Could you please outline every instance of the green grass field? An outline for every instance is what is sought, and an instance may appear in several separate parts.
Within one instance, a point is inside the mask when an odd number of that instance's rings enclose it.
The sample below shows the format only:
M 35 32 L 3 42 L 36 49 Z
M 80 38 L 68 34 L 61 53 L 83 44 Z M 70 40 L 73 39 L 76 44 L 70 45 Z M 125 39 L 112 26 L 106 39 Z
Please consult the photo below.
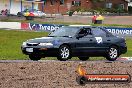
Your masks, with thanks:
M 38 32 L 26 31 L 10 30 L 0 30 L 0 60 L 24 60 L 28 59 L 28 56 L 27 56 L 23 54 L 22 55 L 21 48 L 20 49 L 22 42 L 26 41 L 26 40 L 38 37 L 43 37 L 48 35 L 48 33 L 44 32 Z M 132 38 L 127 38 L 126 42 L 127 42 L 128 50 L 129 51 L 125 54 L 121 56 L 130 56 L 128 57 L 132 56 Z M 100 58 L 95 57 L 96 58 L 90 58 L 90 60 L 101 60 L 105 58 L 98 57 Z M 47 57 L 49 58 L 44 58 L 47 59 L 57 59 L 53 57 Z M 74 58 L 72 59 L 76 59 L 78 58 Z

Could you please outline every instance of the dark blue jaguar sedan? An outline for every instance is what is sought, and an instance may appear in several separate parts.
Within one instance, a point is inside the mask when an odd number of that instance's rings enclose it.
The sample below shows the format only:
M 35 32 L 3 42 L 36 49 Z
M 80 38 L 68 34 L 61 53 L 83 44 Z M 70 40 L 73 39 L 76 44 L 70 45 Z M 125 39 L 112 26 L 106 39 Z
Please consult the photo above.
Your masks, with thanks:
M 78 57 L 79 59 L 84 61 L 89 59 L 89 57 L 101 56 L 106 57 L 106 59 L 110 61 L 114 61 L 122 54 L 126 53 L 127 52 L 127 48 L 124 37 L 122 38 L 112 35 L 111 33 L 104 29 L 99 27 L 62 27 L 57 30 L 49 34 L 49 36 L 45 37 L 37 38 L 28 40 L 25 42 L 23 42 L 21 49 L 24 54 L 29 55 L 29 58 L 32 60 L 40 60 L 41 58 L 48 57 L 57 57 L 58 60 L 65 61 L 72 58 L 73 57 Z

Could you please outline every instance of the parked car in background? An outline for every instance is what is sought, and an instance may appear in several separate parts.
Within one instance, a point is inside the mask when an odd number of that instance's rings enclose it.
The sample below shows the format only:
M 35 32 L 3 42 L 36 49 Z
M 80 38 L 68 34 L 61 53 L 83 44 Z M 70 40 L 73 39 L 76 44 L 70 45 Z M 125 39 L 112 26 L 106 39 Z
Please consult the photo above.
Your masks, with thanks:
M 86 60 L 90 58 L 88 57 L 101 56 L 106 57 L 106 59 L 110 61 L 114 61 L 122 54 L 126 53 L 127 51 L 127 47 L 125 41 L 125 39 L 123 38 L 112 35 L 111 33 L 104 29 L 99 27 L 62 27 L 57 30 L 53 32 L 47 37 L 37 38 L 28 40 L 24 42 L 23 43 L 21 48 L 23 53 L 30 56 L 28 57 L 32 60 L 39 60 L 43 57 L 57 57 L 58 60 L 65 61 L 72 58 L 73 57 L 77 57 L 81 60 L 85 61 Z
M 33 9 L 30 10 L 28 9 L 23 10 L 25 11 L 19 12 L 17 14 L 18 17 L 24 16 L 25 13 L 30 13 L 34 14 L 35 17 L 45 17 L 47 15 L 45 13 L 39 10 Z
M 25 9 L 24 11 L 20 12 L 17 13 L 18 18 L 19 17 L 24 16 L 24 13 L 29 12 L 29 9 Z

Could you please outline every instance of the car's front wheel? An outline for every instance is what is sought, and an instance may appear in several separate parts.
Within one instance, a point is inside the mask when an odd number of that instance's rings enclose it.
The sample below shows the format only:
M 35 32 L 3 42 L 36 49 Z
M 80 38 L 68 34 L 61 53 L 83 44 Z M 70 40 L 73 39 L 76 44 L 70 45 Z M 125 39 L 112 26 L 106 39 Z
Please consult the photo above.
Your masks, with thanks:
M 106 57 L 107 60 L 111 61 L 115 61 L 118 57 L 119 55 L 118 48 L 114 46 L 113 46 L 109 48 L 108 53 Z
M 71 59 L 71 52 L 70 47 L 66 45 L 61 45 L 63 46 L 60 46 L 59 50 L 59 54 L 57 58 L 57 59 L 61 61 L 65 61 L 69 59 Z
M 89 57 L 78 57 L 80 60 L 85 61 L 89 59 Z
M 41 59 L 41 57 L 37 55 L 29 55 L 29 58 L 34 61 L 37 61 Z

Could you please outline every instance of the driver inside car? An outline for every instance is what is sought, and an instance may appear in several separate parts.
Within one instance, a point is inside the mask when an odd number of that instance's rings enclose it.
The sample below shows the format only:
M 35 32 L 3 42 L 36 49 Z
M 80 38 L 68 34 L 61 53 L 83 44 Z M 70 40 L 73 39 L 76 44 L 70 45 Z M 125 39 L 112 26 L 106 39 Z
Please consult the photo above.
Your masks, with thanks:
M 81 35 L 87 36 L 88 35 L 92 35 L 91 30 L 90 28 L 86 29 L 82 29 L 79 33 Z

